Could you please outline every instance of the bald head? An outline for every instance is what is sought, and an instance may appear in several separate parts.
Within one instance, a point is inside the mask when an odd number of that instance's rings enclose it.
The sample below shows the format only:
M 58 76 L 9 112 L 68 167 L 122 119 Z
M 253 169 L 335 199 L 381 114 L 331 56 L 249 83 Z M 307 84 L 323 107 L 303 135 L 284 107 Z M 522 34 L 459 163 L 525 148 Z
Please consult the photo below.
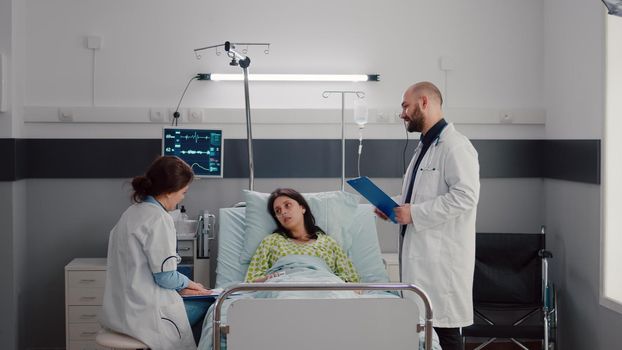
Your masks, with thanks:
M 438 88 L 433 84 L 429 82 L 419 82 L 407 88 L 403 95 L 402 108 L 402 112 L 400 116 L 406 124 L 407 131 L 412 132 L 420 132 L 424 134 L 435 124 L 442 118 L 442 97 Z
M 407 90 L 407 92 L 415 94 L 415 96 L 420 96 L 424 95 L 431 99 L 435 100 L 442 107 L 443 99 L 440 91 L 432 82 L 423 81 L 425 82 L 421 82 L 411 85 Z

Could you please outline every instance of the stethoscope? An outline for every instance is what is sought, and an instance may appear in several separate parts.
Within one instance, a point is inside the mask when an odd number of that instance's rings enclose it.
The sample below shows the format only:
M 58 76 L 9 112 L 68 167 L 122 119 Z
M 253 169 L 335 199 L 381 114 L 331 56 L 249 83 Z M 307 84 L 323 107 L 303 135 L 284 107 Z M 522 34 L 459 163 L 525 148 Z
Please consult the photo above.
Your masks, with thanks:
M 432 163 L 432 158 L 433 160 L 436 150 L 436 149 L 440 141 L 440 135 L 441 137 L 440 133 L 435 139 L 433 142 L 433 146 L 432 148 L 431 146 L 426 155 L 424 155 L 425 160 L 425 164 L 423 165 L 420 164 L 418 171 L 423 172 L 433 171 L 437 171 L 437 167 L 431 167 Z M 422 147 L 423 143 L 420 141 L 415 151 L 415 155 Z

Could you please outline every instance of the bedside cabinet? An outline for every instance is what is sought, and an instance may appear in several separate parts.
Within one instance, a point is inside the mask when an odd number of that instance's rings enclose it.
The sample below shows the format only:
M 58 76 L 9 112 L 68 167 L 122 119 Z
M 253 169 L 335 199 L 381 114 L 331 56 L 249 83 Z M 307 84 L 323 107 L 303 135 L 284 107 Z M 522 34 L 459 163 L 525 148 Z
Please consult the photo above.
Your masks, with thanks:
M 77 258 L 65 266 L 65 295 L 66 327 L 66 346 L 67 350 L 100 350 L 108 349 L 98 345 L 95 341 L 96 334 L 100 328 L 98 321 L 102 308 L 105 281 L 106 277 L 106 258 Z
M 398 253 L 385 253 L 381 254 L 384 261 L 387 272 L 389 276 L 389 282 L 396 283 L 400 282 L 399 267 L 399 260 Z
M 198 256 L 199 249 L 198 245 L 199 243 L 197 239 L 193 238 L 180 238 L 178 235 L 177 244 L 177 253 L 182 259 L 178 266 L 178 271 L 197 283 L 201 283 L 208 289 L 210 285 L 209 272 L 209 264 L 210 260 L 209 257 L 203 258 Z

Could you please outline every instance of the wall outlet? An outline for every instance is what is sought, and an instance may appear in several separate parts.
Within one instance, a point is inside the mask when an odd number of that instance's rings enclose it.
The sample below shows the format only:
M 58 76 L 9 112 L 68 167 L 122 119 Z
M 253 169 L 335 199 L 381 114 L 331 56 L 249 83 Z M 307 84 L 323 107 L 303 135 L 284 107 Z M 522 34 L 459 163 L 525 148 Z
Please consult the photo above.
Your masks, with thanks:
M 400 118 L 401 112 L 393 112 L 393 117 L 392 121 L 395 123 L 403 123 L 403 120 Z
M 180 109 L 178 110 L 179 116 L 178 122 L 181 122 L 187 120 L 187 111 L 184 109 Z M 174 118 L 175 109 L 173 108 L 172 108 L 168 110 L 167 116 L 166 118 L 168 122 L 172 122 Z
M 162 108 L 151 108 L 150 111 L 149 117 L 151 122 L 164 122 L 166 119 L 167 114 L 167 110 Z
M 385 112 L 379 112 L 376 116 L 376 122 L 379 123 L 389 123 L 391 118 L 389 113 Z
M 508 111 L 501 111 L 499 114 L 499 119 L 500 123 L 505 124 L 510 124 L 514 122 L 514 114 Z
M 188 113 L 188 122 L 193 123 L 202 123 L 203 121 L 203 110 L 201 109 L 190 109 Z
M 59 108 L 59 113 L 58 117 L 60 122 L 73 122 L 74 120 L 74 115 L 72 110 L 67 108 Z

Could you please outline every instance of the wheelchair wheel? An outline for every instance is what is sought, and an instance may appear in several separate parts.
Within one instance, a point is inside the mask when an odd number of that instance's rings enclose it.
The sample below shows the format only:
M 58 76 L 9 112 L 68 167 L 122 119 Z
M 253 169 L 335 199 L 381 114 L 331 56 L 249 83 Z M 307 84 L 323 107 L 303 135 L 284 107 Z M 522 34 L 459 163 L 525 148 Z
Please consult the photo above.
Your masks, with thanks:
M 549 305 L 550 309 L 547 316 L 549 328 L 548 330 L 549 344 L 549 348 L 546 350 L 555 350 L 558 348 L 557 345 L 558 340 L 557 337 L 557 290 L 553 285 L 550 291 L 549 289 L 550 299 L 549 298 L 550 303 Z

